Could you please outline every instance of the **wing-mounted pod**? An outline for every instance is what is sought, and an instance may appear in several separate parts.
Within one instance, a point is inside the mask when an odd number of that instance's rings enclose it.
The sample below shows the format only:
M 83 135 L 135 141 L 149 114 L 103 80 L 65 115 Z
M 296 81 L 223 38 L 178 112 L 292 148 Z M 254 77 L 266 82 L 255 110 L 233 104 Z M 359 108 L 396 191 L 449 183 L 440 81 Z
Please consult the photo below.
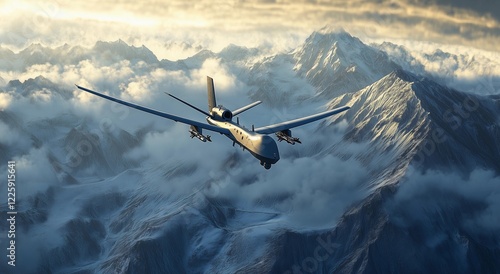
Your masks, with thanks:
M 298 139 L 300 138 L 292 137 L 291 130 L 287 129 L 288 130 L 284 130 L 276 132 L 276 136 L 277 136 L 279 142 L 283 141 L 283 140 L 290 144 L 295 145 L 293 144 L 297 143 L 301 144 L 301 141 Z
M 211 137 L 210 135 L 206 135 L 206 136 L 202 134 L 202 128 L 200 128 L 196 126 L 191 125 L 189 131 L 191 135 L 189 136 L 192 138 L 196 137 L 197 138 L 201 141 L 204 142 L 208 141 L 211 142 Z

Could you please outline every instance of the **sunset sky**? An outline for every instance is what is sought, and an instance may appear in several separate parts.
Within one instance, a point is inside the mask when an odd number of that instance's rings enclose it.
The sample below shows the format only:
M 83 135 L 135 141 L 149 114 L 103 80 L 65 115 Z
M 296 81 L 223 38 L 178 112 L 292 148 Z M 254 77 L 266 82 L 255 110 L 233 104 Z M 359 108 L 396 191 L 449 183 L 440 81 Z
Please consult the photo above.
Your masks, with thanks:
M 336 28 L 341 28 L 361 38 L 371 39 L 424 41 L 469 46 L 498 52 L 500 41 L 500 24 L 495 14 L 454 7 L 431 5 L 421 6 L 407 3 L 416 1 L 409 0 L 403 1 L 340 1 L 243 0 L 189 1 L 174 0 L 168 1 L 130 1 L 124 0 L 113 3 L 93 0 L 77 1 L 7 1 L 0 1 L 0 13 L 3 22 L 0 31 L 0 45 L 16 51 L 36 42 L 48 46 L 59 46 L 65 44 L 91 46 L 98 40 L 113 41 L 119 39 L 136 46 L 145 45 L 162 58 L 175 58 L 175 54 L 189 55 L 201 47 L 217 51 L 231 43 L 249 47 L 266 46 L 279 50 L 291 49 L 304 40 L 311 32 L 327 25 Z M 487 10 L 488 1 L 482 1 L 482 10 Z M 176 47 L 179 52 L 172 52 Z

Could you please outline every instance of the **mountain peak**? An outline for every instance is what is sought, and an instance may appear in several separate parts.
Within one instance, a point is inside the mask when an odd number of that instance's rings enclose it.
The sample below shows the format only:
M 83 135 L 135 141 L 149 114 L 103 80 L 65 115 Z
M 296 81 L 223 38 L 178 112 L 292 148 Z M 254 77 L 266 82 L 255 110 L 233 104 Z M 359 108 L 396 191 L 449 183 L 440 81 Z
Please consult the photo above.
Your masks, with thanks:
M 308 37 L 303 45 L 293 54 L 296 61 L 295 69 L 298 75 L 306 78 L 318 89 L 320 94 L 326 95 L 330 98 L 336 95 L 357 91 L 377 81 L 392 71 L 399 67 L 388 59 L 387 54 L 379 50 L 366 45 L 359 39 L 342 30 L 337 30 L 333 32 L 329 29 L 322 29 Z
M 500 127 L 497 122 L 498 112 L 491 102 L 483 97 L 464 93 L 441 85 L 431 80 L 414 75 L 401 69 L 397 69 L 376 82 L 357 92 L 345 94 L 333 100 L 329 106 L 348 105 L 352 108 L 344 114 L 331 118 L 331 121 L 346 119 L 349 127 L 344 138 L 358 142 L 370 142 L 375 150 L 386 151 L 396 149 L 394 153 L 407 165 L 411 163 L 419 169 L 425 170 L 438 168 L 443 170 L 458 167 L 464 176 L 469 172 L 478 167 L 492 169 L 500 173 L 500 165 L 495 161 L 490 160 L 500 158 L 500 146 L 497 141 L 500 137 Z
M 348 45 L 356 47 L 351 49 L 353 49 L 365 46 L 357 37 L 354 37 L 343 29 L 334 28 L 324 28 L 320 30 L 312 33 L 306 40 L 305 44 L 308 44 L 316 46 L 325 46 L 330 45 L 330 47 L 337 45 L 344 47 Z
M 41 58 L 45 56 L 45 55 L 49 55 L 50 52 L 52 52 L 52 49 L 45 47 L 39 43 L 32 43 L 27 47 L 19 52 L 20 55 L 27 56 L 37 56 L 34 58 Z
M 232 44 L 230 44 L 227 46 L 218 53 L 218 56 L 225 60 L 236 61 L 244 60 L 258 52 L 258 50 L 254 48 L 248 48 L 243 46 L 239 46 Z
M 137 47 L 129 45 L 125 42 L 121 39 L 111 42 L 98 41 L 91 50 L 95 52 L 94 56 L 101 55 L 100 60 L 105 60 L 115 62 L 121 59 L 125 59 L 134 62 L 140 61 L 144 61 L 148 63 L 155 63 L 159 62 L 155 54 L 145 46 Z
M 37 50 L 42 50 L 46 48 L 39 43 L 33 43 L 29 45 L 26 49 L 30 51 Z
M 325 26 L 319 30 L 312 33 L 330 34 L 333 34 L 346 35 L 350 37 L 352 37 L 344 28 L 336 26 L 331 25 L 327 25 Z
M 94 50 L 96 48 L 101 48 L 118 47 L 126 47 L 124 48 L 132 47 L 130 46 L 122 40 L 120 39 L 119 39 L 115 41 L 97 41 L 94 46 Z
M 15 88 L 21 86 L 21 85 L 30 86 L 34 85 L 39 86 L 45 86 L 53 83 L 42 75 L 40 75 L 34 78 L 29 78 L 25 80 L 22 83 L 21 81 L 17 79 L 9 81 L 8 86 L 10 88 Z

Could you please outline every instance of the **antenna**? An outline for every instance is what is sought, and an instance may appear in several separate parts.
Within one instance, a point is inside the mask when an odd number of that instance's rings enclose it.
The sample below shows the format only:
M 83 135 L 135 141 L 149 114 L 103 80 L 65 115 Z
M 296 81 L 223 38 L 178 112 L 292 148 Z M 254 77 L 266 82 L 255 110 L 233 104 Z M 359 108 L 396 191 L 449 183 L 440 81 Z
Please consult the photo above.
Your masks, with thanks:
M 237 123 L 239 126 L 239 117 L 235 117 L 237 118 Z
M 252 124 L 252 132 L 256 131 L 255 130 L 254 128 L 254 124 Z

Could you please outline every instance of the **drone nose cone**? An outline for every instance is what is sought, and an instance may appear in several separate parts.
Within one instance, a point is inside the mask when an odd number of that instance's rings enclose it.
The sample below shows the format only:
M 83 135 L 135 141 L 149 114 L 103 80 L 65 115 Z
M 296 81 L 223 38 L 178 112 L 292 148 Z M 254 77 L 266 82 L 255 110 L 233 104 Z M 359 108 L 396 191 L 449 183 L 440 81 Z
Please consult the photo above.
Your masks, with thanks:
M 260 145 L 260 154 L 265 157 L 272 160 L 273 163 L 277 162 L 280 159 L 279 154 L 278 148 L 276 143 L 272 137 L 265 135 L 267 136 L 262 136 L 261 142 Z

